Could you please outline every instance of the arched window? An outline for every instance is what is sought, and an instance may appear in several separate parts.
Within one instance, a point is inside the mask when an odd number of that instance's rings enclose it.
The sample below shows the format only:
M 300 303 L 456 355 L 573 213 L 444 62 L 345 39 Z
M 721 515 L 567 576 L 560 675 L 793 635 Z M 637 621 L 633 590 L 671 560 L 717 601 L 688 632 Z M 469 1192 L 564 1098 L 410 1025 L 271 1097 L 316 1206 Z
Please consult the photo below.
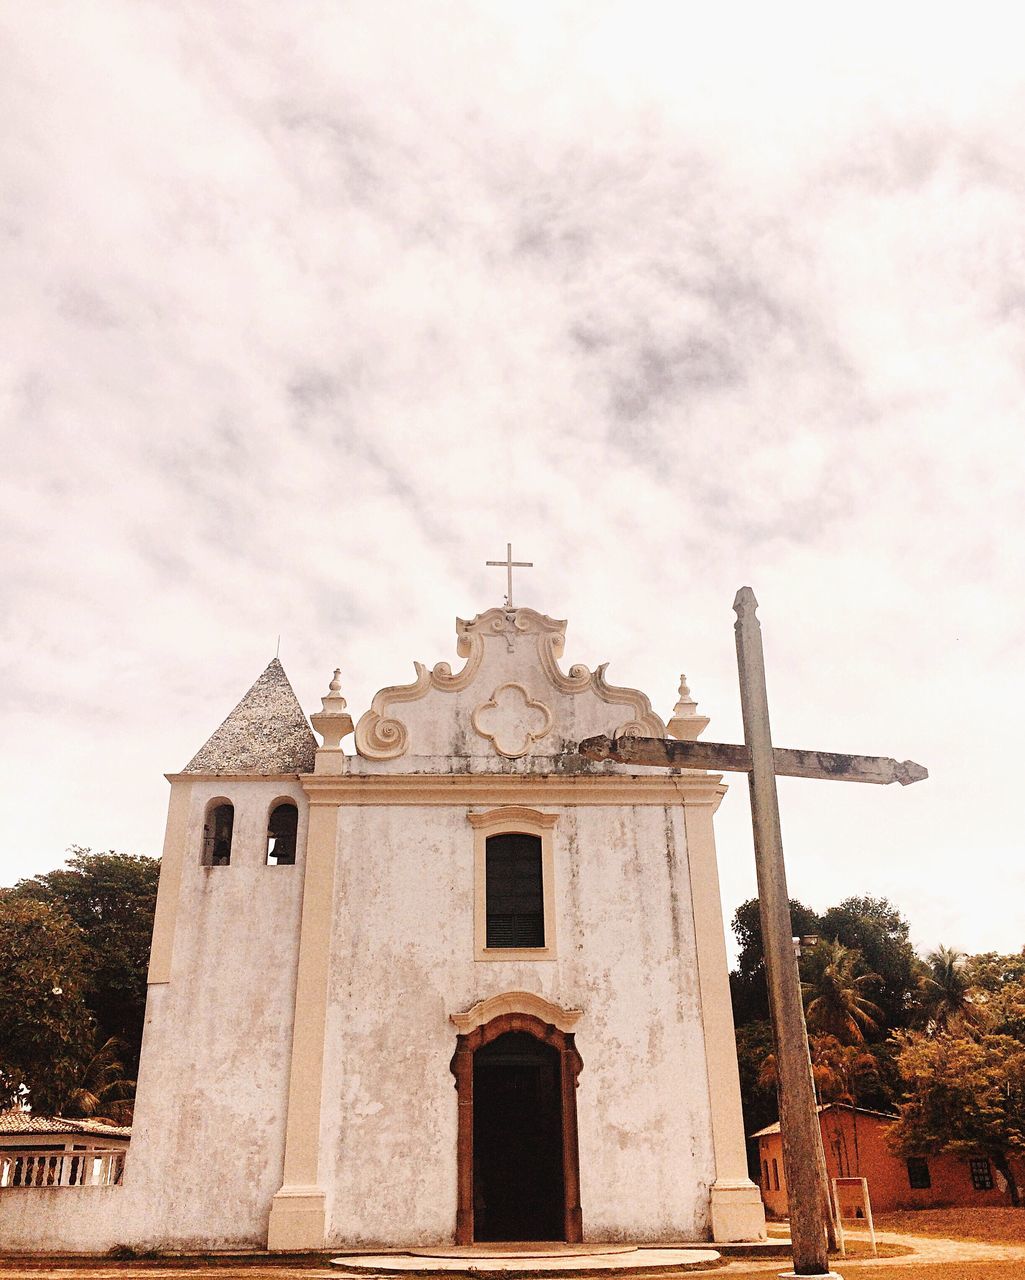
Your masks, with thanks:
M 296 852 L 298 817 L 298 808 L 293 802 L 285 801 L 275 805 L 270 814 L 268 825 L 266 865 L 294 865 L 296 860 Z
M 537 835 L 518 832 L 490 835 L 486 841 L 486 947 L 491 948 L 540 948 L 545 946 L 544 907 L 542 870 L 542 841 Z
M 230 865 L 233 828 L 234 809 L 232 804 L 226 801 L 215 801 L 208 807 L 204 826 L 203 849 L 203 866 L 225 866 Z

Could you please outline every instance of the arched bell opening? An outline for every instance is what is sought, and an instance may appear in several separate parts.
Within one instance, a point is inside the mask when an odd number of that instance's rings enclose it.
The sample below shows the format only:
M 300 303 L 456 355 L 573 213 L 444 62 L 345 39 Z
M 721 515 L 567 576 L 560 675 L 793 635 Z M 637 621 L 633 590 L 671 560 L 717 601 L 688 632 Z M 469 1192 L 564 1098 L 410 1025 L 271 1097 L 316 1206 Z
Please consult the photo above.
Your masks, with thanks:
M 577 1076 L 583 1066 L 572 1036 L 528 1013 L 505 1013 L 459 1037 L 451 1065 L 458 1095 L 458 1175 L 457 1242 L 555 1240 L 576 1243 L 582 1241 L 576 1103 Z

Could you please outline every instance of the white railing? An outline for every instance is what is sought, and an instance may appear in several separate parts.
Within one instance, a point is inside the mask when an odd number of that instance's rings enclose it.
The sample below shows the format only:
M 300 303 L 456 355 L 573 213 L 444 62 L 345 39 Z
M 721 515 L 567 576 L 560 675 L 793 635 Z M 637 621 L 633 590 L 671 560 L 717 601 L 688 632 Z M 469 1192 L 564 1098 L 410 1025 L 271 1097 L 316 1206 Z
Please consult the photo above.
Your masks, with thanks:
M 52 1151 L 0 1149 L 0 1188 L 39 1187 L 74 1187 L 119 1185 L 122 1179 L 126 1154 L 126 1150 L 107 1148 L 56 1152 Z

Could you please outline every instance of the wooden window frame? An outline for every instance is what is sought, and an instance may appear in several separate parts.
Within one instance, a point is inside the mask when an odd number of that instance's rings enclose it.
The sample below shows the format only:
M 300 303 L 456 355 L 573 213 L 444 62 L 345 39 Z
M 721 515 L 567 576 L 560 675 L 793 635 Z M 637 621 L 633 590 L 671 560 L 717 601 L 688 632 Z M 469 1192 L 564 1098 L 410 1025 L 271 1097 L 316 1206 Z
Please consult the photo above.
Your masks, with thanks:
M 557 959 L 553 831 L 559 815 L 521 806 L 506 806 L 482 812 L 468 812 L 467 818 L 474 831 L 474 960 L 480 962 L 509 961 L 549 961 Z M 487 947 L 486 851 L 489 836 L 517 833 L 531 835 L 541 839 L 543 913 L 545 945 L 540 947 Z
M 987 1157 L 971 1157 L 968 1161 L 973 1190 L 980 1192 L 990 1191 L 995 1187 L 991 1160 Z

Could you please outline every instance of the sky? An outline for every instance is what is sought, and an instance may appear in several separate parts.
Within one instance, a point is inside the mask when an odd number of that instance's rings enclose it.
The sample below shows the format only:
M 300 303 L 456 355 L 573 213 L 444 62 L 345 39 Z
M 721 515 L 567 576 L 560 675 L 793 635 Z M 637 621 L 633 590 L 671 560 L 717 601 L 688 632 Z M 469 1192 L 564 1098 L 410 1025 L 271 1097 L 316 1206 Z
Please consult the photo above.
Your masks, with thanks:
M 1025 943 L 1025 852 L 1019 806 L 1025 580 L 1025 14 L 1006 6 L 885 5 L 688 6 L 671 3 L 169 3 L 41 3 L 0 5 L 0 421 L 4 461 L 0 510 L 1 885 L 58 866 L 70 845 L 159 854 L 168 784 L 279 649 L 303 707 L 314 711 L 336 665 L 356 716 L 379 687 L 412 679 L 412 660 L 456 662 L 454 621 L 502 602 L 504 545 L 536 567 L 521 571 L 516 601 L 569 620 L 565 664 L 609 662 L 612 682 L 642 687 L 668 720 L 683 670 L 717 741 L 741 735 L 731 601 L 748 584 L 760 601 L 776 745 L 912 757 L 931 777 L 909 789 L 783 779 L 779 797 L 791 895 L 821 911 L 851 894 L 886 895 L 906 913 L 916 946 L 1017 952 Z M 724 914 L 756 891 L 746 785 L 736 776 L 716 820 Z

